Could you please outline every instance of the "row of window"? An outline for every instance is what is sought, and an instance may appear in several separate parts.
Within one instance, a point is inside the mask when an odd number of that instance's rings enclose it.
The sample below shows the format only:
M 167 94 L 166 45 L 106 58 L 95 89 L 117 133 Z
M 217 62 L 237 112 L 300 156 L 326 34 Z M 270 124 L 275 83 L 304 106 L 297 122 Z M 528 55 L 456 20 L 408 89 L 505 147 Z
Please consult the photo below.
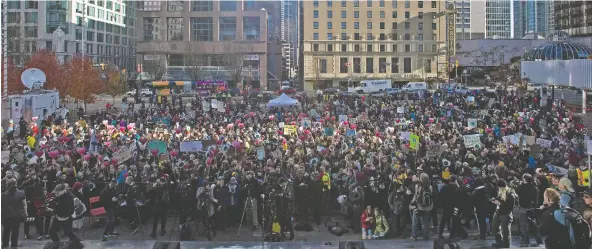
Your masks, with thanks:
M 214 22 L 212 17 L 192 17 L 190 20 L 190 39 L 193 41 L 214 41 L 213 28 Z M 229 41 L 237 39 L 237 21 L 236 17 L 219 17 L 219 41 Z M 260 41 L 260 17 L 243 17 L 243 40 L 252 41 Z M 184 39 L 183 35 L 184 25 L 183 18 L 167 18 L 167 41 L 183 41 Z M 143 19 L 144 25 L 144 41 L 161 40 L 160 33 L 160 18 L 150 17 L 146 17 Z
M 213 0 L 199 0 L 197 1 L 191 1 L 190 6 L 191 11 L 213 11 L 214 9 Z M 237 11 L 237 5 L 238 1 L 230 0 L 226 0 L 222 1 L 218 1 L 219 5 L 219 11 Z M 184 5 L 186 1 L 167 1 L 167 12 L 183 12 L 185 7 Z M 255 10 L 255 0 L 246 0 L 242 2 L 244 10 Z
M 375 2 L 375 0 L 365 0 L 364 2 L 366 3 L 366 7 L 373 7 L 373 2 Z M 404 5 L 405 8 L 411 8 L 411 1 L 409 0 L 405 0 Z M 341 0 L 340 3 L 341 7 L 347 7 L 347 5 L 349 1 L 347 0 Z M 379 7 L 386 7 L 386 5 L 385 0 L 378 0 Z M 353 6 L 356 7 L 360 7 L 360 0 L 353 0 Z M 424 8 L 424 1 L 417 1 L 417 7 L 420 8 Z M 392 8 L 397 8 L 398 6 L 398 1 L 396 0 L 392 0 Z M 333 0 L 327 0 L 326 3 L 327 3 L 327 7 L 333 7 Z M 437 1 L 431 1 L 431 8 L 437 8 Z M 313 2 L 313 6 L 315 7 L 319 7 L 319 2 L 318 0 L 314 0 Z
M 436 44 L 431 44 L 431 51 L 427 51 L 430 47 L 424 47 L 424 44 L 417 44 L 416 49 L 410 44 L 403 45 L 400 51 L 398 44 L 380 44 L 374 47 L 374 44 L 353 44 L 353 50 L 350 50 L 350 52 L 409 52 L 437 52 L 438 50 Z M 348 52 L 348 44 L 313 44 L 313 51 L 316 52 L 322 51 L 325 52 Z M 387 50 L 388 46 L 391 46 L 391 51 Z
M 407 19 L 411 18 L 411 12 L 409 11 L 405 11 L 403 16 Z M 313 17 L 315 18 L 319 18 L 319 11 L 314 9 L 313 13 Z M 385 11 L 379 11 L 379 17 L 382 18 L 386 18 L 386 16 Z M 360 11 L 353 11 L 354 17 L 355 18 L 360 18 Z M 398 18 L 398 12 L 396 11 L 392 11 L 391 14 L 392 18 Z M 333 18 L 333 11 L 329 10 L 327 12 L 327 18 Z M 424 12 L 418 12 L 417 17 L 417 18 L 422 19 L 424 18 Z M 347 11 L 341 11 L 341 18 L 347 18 Z M 367 11 L 367 18 L 373 18 L 373 12 L 371 11 Z
M 349 73 L 350 71 L 354 73 L 375 73 L 375 58 L 371 57 L 365 58 L 365 70 L 366 71 L 362 72 L 362 58 L 354 57 L 351 66 L 352 69 L 350 70 L 349 62 L 347 57 L 341 57 L 339 61 L 340 63 L 339 73 Z M 396 58 L 391 58 L 390 62 L 387 62 L 387 58 L 378 58 L 378 73 L 387 73 L 387 68 L 390 67 L 391 73 L 400 73 L 399 62 L 399 58 L 395 57 Z M 417 60 L 417 68 L 422 66 L 425 73 L 432 73 L 432 59 L 423 59 L 423 63 L 419 63 Z M 403 57 L 403 73 L 411 73 L 412 69 L 412 63 L 411 65 L 412 58 L 408 57 Z M 328 66 L 327 59 L 318 59 L 319 73 L 328 73 Z
M 410 30 L 412 25 L 408 22 L 404 22 L 404 29 L 406 30 Z M 386 29 L 386 23 L 384 22 L 379 22 L 379 29 L 383 30 Z M 417 29 L 419 30 L 423 30 L 424 28 L 424 24 L 423 22 L 419 22 L 418 24 L 417 22 Z M 367 22 L 366 29 L 373 29 L 373 23 L 375 22 Z M 313 21 L 313 29 L 319 29 L 320 23 L 315 21 L 314 23 Z M 341 22 L 340 28 L 343 29 L 347 29 L 347 22 Z M 398 23 L 396 22 L 392 22 L 391 29 L 398 29 Z M 360 24 L 359 22 L 355 22 L 353 23 L 354 29 L 360 29 Z M 327 29 L 333 29 L 333 23 L 331 22 L 327 22 Z M 432 23 L 432 30 L 437 30 L 437 25 L 436 23 Z
M 88 19 L 86 23 L 86 27 L 89 29 L 95 29 L 95 30 L 103 32 L 103 31 L 112 33 L 117 34 L 128 35 L 134 37 L 135 37 L 135 29 L 131 28 L 123 27 L 103 22 L 90 19 Z M 83 25 L 83 21 L 82 17 L 78 16 L 76 22 L 77 26 L 82 27 Z
M 135 49 L 117 46 L 87 43 L 85 46 L 86 48 L 84 52 L 88 54 L 110 55 L 124 57 L 131 57 L 135 56 Z M 21 53 L 19 52 L 30 53 L 38 51 L 37 45 L 38 41 L 12 41 L 8 43 L 8 50 L 12 53 Z M 70 52 L 81 53 L 81 42 L 75 42 L 75 51 L 69 51 L 68 47 L 72 42 L 68 41 L 64 41 L 63 47 L 65 51 L 60 51 L 66 53 Z M 53 43 L 53 41 L 45 41 L 45 49 L 56 50 L 56 48 Z M 23 46 L 21 49 L 21 43 Z
M 406 33 L 402 35 L 398 35 L 397 33 L 388 34 L 382 33 L 375 37 L 372 33 L 367 33 L 365 39 L 368 40 L 377 40 L 384 41 L 388 39 L 395 40 L 413 40 L 424 41 L 424 34 L 411 35 L 410 33 Z M 353 40 L 361 40 L 365 37 L 359 33 L 354 33 L 352 37 L 348 37 L 347 33 L 341 33 L 340 37 L 339 35 L 340 40 L 348 40 L 353 38 Z M 334 38 L 333 33 L 327 33 L 327 40 L 333 40 Z M 319 33 L 313 33 L 313 40 L 319 40 Z M 432 33 L 431 40 L 437 40 L 437 35 Z

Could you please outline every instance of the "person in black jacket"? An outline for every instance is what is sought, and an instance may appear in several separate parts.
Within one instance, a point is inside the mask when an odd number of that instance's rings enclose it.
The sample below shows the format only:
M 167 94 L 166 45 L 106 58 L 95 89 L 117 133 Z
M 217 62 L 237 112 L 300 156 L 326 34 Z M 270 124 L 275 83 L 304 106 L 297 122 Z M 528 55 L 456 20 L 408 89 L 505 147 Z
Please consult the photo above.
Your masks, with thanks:
M 493 217 L 493 233 L 494 233 L 496 242 L 491 246 L 494 248 L 509 248 L 510 244 L 511 234 L 511 226 L 513 219 L 513 211 L 515 199 L 515 194 L 513 190 L 507 186 L 506 181 L 502 179 L 498 179 L 496 186 L 498 187 L 498 196 L 490 201 L 497 206 L 496 212 Z
M 486 219 L 487 219 L 490 208 L 492 204 L 489 200 L 491 199 L 486 190 L 484 179 L 479 177 L 475 179 L 474 184 L 475 184 L 475 188 L 472 194 L 471 198 L 471 202 L 474 206 L 477 220 L 478 227 L 480 232 L 479 237 L 480 240 L 486 240 L 487 226 Z
M 23 182 L 19 188 L 20 189 L 24 190 L 27 201 L 27 210 L 29 215 L 36 218 L 35 223 L 36 225 L 44 219 L 38 218 L 37 220 L 37 210 L 34 204 L 34 201 L 42 197 L 43 197 L 43 187 L 40 181 L 37 177 L 35 173 L 29 175 L 25 181 Z M 27 239 L 29 238 L 29 227 L 31 223 L 25 221 L 24 226 L 24 238 Z M 39 236 L 42 236 L 42 228 L 37 231 Z M 42 227 L 41 225 L 36 227 Z
M 107 218 L 107 222 L 105 226 L 102 241 L 106 241 L 109 235 L 120 235 L 114 231 L 115 221 L 115 213 L 118 199 L 116 189 L 117 184 L 115 181 L 111 181 L 108 186 L 104 188 L 100 195 L 100 200 L 102 204 L 105 209 Z
M 58 184 L 55 188 L 53 192 L 56 197 L 50 204 L 46 211 L 50 212 L 54 212 L 55 218 L 52 223 L 49 230 L 49 235 L 53 242 L 59 242 L 60 240 L 57 232 L 60 228 L 64 230 L 64 232 L 71 242 L 80 243 L 80 239 L 72 231 L 72 226 L 73 220 L 72 215 L 74 212 L 74 198 L 72 194 L 69 194 L 64 184 Z
M 525 173 L 522 177 L 523 183 L 516 188 L 516 192 L 518 196 L 518 205 L 515 210 L 522 237 L 521 247 L 525 247 L 529 246 L 529 236 L 531 232 L 533 232 L 537 243 L 532 246 L 537 246 L 543 243 L 538 230 L 531 221 L 526 215 L 526 211 L 537 207 L 539 202 L 538 200 L 539 192 L 537 187 L 534 183 L 534 179 L 531 174 Z
M 453 231 L 460 229 L 458 227 L 454 227 L 451 221 L 452 217 L 454 213 L 454 209 L 457 208 L 461 198 L 461 190 L 458 184 L 458 179 L 455 175 L 451 175 L 449 179 L 444 181 L 445 184 L 442 188 L 440 192 L 440 198 L 443 200 L 447 200 L 442 202 L 443 212 L 439 226 L 439 237 L 443 238 L 444 227 L 448 225 L 452 235 Z
M 153 202 L 153 216 L 154 216 L 152 232 L 150 236 L 153 238 L 156 238 L 156 228 L 157 230 L 159 219 L 161 223 L 161 231 L 160 235 L 163 236 L 166 232 L 166 214 L 167 216 L 169 197 L 167 179 L 165 178 L 159 178 L 151 187 L 150 185 L 148 191 L 151 198 Z
M 540 225 L 539 229 L 542 236 L 546 236 L 545 241 L 545 248 L 549 249 L 553 249 L 557 248 L 562 249 L 572 249 L 573 247 L 568 230 L 565 226 L 557 221 L 554 214 L 557 211 L 561 209 L 559 203 L 560 195 L 556 190 L 549 188 L 544 191 L 543 204 L 540 208 L 542 212 L 540 219 Z

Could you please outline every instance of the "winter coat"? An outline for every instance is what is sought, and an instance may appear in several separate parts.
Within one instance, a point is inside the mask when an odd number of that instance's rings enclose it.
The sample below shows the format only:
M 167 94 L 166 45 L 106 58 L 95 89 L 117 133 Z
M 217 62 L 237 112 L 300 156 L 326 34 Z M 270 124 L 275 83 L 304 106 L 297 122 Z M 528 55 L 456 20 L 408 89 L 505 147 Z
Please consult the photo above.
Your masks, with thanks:
M 389 227 L 388 221 L 384 215 L 380 215 L 375 218 L 375 228 L 374 233 L 377 234 L 386 234 L 388 233 L 390 228 Z
M 80 199 L 76 198 L 74 200 L 74 214 L 73 212 L 72 217 L 75 221 L 76 220 L 82 219 L 84 214 L 87 210 L 86 206 L 84 205 Z
M 375 216 L 371 213 L 367 213 L 369 212 L 366 210 L 364 210 L 361 216 L 361 220 L 362 228 L 365 229 L 371 229 L 373 228 L 374 220 L 370 220 L 368 221 L 365 219 Z

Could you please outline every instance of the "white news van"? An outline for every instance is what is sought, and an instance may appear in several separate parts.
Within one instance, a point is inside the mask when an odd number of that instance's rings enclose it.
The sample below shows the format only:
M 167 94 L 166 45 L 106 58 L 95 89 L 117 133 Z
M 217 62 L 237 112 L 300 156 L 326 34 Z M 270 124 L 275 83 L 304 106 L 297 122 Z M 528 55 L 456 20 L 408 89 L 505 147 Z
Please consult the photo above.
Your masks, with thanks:
M 402 89 L 404 91 L 413 91 L 411 92 L 423 90 L 428 90 L 428 84 L 425 82 L 410 82 L 403 86 Z
M 30 122 L 32 117 L 38 117 L 39 122 L 45 119 L 49 116 L 55 113 L 62 118 L 67 119 L 69 114 L 68 110 L 65 108 L 60 108 L 60 100 L 58 92 L 46 90 L 33 90 L 21 94 L 11 95 L 8 96 L 8 102 L 2 104 L 7 104 L 9 108 L 6 113 L 3 113 L 2 119 L 12 119 L 16 124 L 22 116 L 26 121 Z M 3 114 L 9 114 L 8 116 Z
M 386 91 L 386 89 L 392 88 L 392 85 L 391 80 L 387 79 L 382 79 L 384 80 L 364 80 L 360 82 L 358 86 L 350 87 L 348 87 L 348 92 L 357 93 L 365 93 L 382 92 Z

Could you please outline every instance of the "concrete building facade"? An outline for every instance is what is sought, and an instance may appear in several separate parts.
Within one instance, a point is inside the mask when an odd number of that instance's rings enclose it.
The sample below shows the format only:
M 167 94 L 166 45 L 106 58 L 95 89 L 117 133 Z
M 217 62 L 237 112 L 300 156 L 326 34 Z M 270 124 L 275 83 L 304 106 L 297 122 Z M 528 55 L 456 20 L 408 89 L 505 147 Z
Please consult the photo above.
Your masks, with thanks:
M 579 36 L 592 36 L 592 1 L 554 1 L 554 13 L 555 29 L 566 32 L 572 37 Z
M 242 77 L 250 77 L 252 81 L 252 87 L 266 89 L 268 61 L 267 55 L 268 49 L 268 14 L 258 1 L 250 0 L 226 1 L 198 1 L 147 1 L 143 3 L 143 8 L 138 11 L 138 31 L 137 58 L 140 64 L 151 63 L 148 61 L 157 61 L 167 69 L 166 80 L 224 80 L 231 81 L 233 68 L 225 62 L 220 60 L 221 56 L 233 56 L 242 57 Z M 203 74 L 191 79 L 187 72 L 197 67 L 207 67 Z M 199 65 L 195 64 L 195 57 L 199 57 Z M 207 71 L 216 71 L 216 74 L 204 73 Z
M 456 19 L 456 40 L 484 39 L 485 39 L 485 32 L 486 28 L 485 17 L 485 1 L 456 0 L 452 2 L 454 2 L 457 14 Z
M 51 50 L 56 52 L 59 60 L 63 62 L 76 54 L 83 54 L 90 57 L 95 64 L 106 63 L 112 63 L 121 69 L 134 70 L 136 65 L 135 61 L 136 27 L 136 1 L 108 0 L 39 1 L 19 0 L 5 2 L 7 9 L 6 17 L 7 21 L 8 53 L 17 65 L 25 63 L 32 54 L 39 50 Z
M 319 1 L 303 1 L 302 13 L 303 25 L 302 39 L 304 59 L 303 66 L 304 89 L 335 87 L 344 89 L 365 79 L 390 79 L 394 82 L 403 82 L 420 78 L 437 77 L 445 68 L 446 59 L 441 56 L 446 39 L 445 1 L 400 1 L 369 0 L 339 1 L 335 0 Z
M 513 39 L 514 30 L 513 20 L 514 22 L 514 17 L 513 6 L 514 2 L 511 0 L 485 0 L 486 10 L 486 39 Z

